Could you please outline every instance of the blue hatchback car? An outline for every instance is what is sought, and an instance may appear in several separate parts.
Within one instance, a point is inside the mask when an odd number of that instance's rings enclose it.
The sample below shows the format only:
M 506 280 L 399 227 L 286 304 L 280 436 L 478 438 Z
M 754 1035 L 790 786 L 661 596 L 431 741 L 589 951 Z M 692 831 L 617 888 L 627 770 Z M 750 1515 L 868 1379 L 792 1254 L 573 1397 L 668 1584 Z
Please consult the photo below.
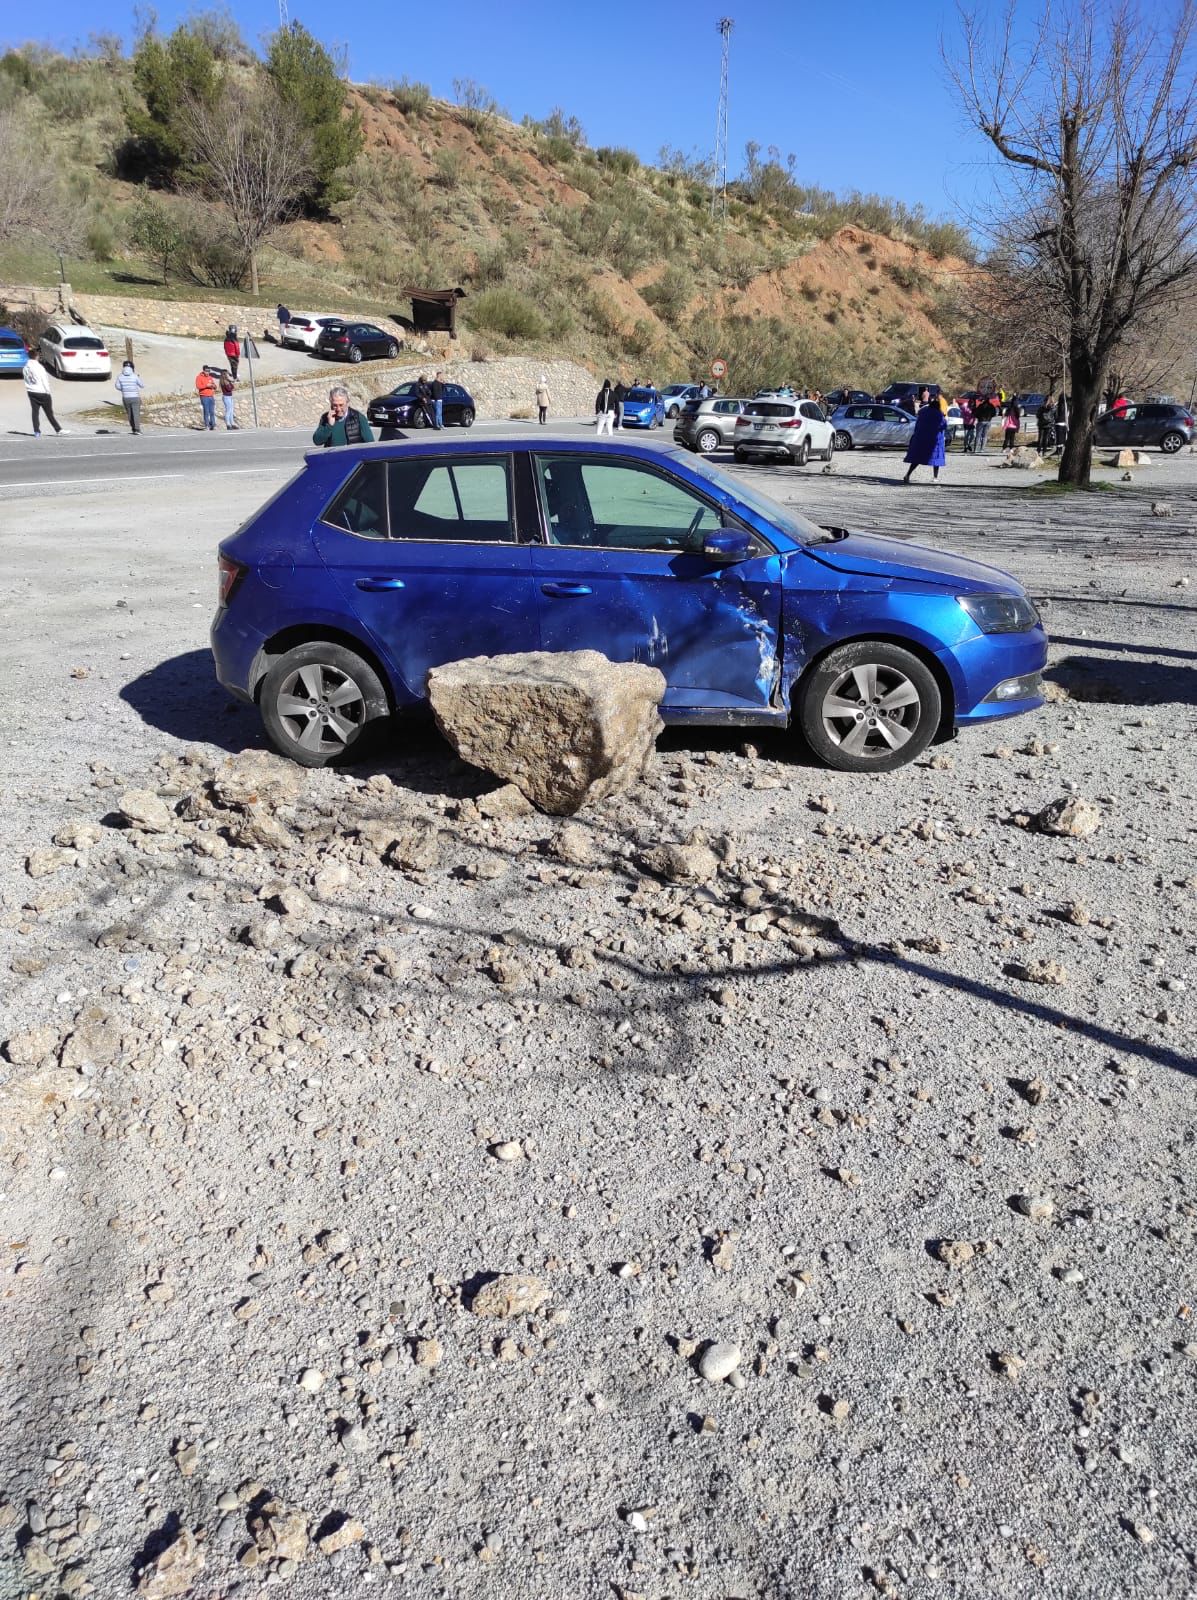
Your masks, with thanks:
M 663 426 L 666 412 L 665 402 L 658 390 L 641 387 L 632 387 L 625 395 L 622 415 L 624 427 L 649 429 Z
M 20 333 L 10 328 L 0 327 L 0 373 L 20 374 L 28 362 L 28 351 L 24 340 Z
M 218 678 L 234 695 L 256 703 L 275 748 L 306 766 L 320 766 L 348 754 L 370 726 L 425 700 L 428 669 L 465 656 L 596 649 L 612 660 L 653 663 L 667 680 L 661 711 L 667 723 L 799 726 L 810 748 L 833 768 L 887 772 L 914 760 L 936 737 L 1040 706 L 1047 640 L 1034 606 L 1014 580 L 998 569 L 911 543 L 821 528 L 675 445 L 506 432 L 350 447 L 309 453 L 304 468 L 219 549 L 220 601 L 210 634 Z

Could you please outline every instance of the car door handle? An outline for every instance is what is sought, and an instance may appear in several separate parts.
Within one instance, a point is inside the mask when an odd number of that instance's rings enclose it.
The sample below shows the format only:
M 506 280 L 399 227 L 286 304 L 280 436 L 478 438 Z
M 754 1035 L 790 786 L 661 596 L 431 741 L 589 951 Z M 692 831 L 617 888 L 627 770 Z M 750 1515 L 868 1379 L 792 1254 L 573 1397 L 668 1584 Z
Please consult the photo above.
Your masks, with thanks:
M 358 589 L 370 592 L 397 590 L 405 588 L 405 583 L 403 579 L 396 577 L 365 577 L 357 580 L 355 585 Z
M 559 582 L 555 583 L 551 582 L 542 585 L 542 594 L 551 597 L 581 597 L 590 595 L 592 591 L 591 586 L 581 583 Z

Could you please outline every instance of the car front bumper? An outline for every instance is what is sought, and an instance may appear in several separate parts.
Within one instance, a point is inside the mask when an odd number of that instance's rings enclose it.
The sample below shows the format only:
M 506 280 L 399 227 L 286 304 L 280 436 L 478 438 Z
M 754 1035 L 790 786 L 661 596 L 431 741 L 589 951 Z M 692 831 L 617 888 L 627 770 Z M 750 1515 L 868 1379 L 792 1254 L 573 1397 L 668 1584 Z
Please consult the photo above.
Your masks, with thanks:
M 1018 633 L 975 636 L 944 655 L 952 658 L 944 661 L 954 681 L 956 703 L 955 722 L 960 728 L 1004 719 L 1037 709 L 1044 703 L 1045 693 L 1041 675 L 1047 663 L 1048 638 L 1040 626 Z

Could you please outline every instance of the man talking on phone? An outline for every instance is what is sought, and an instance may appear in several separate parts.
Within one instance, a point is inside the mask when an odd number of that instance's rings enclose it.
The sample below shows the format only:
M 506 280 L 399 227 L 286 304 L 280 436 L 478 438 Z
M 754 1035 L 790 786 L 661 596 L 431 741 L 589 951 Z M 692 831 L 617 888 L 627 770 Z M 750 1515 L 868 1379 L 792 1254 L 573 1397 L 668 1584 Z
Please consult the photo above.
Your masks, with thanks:
M 347 389 L 335 385 L 330 391 L 329 408 L 313 433 L 313 443 L 325 447 L 374 442 L 375 436 L 369 422 L 365 416 L 350 406 L 350 399 Z

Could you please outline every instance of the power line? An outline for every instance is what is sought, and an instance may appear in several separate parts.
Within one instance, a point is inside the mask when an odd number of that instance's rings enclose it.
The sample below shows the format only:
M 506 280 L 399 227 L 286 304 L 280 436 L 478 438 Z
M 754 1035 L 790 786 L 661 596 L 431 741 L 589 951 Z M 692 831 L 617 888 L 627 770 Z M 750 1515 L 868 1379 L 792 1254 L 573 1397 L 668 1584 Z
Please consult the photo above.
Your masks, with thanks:
M 711 215 L 725 219 L 727 214 L 728 120 L 728 90 L 730 39 L 734 22 L 731 17 L 725 16 L 718 20 L 717 26 L 721 39 L 720 85 L 717 111 Z

